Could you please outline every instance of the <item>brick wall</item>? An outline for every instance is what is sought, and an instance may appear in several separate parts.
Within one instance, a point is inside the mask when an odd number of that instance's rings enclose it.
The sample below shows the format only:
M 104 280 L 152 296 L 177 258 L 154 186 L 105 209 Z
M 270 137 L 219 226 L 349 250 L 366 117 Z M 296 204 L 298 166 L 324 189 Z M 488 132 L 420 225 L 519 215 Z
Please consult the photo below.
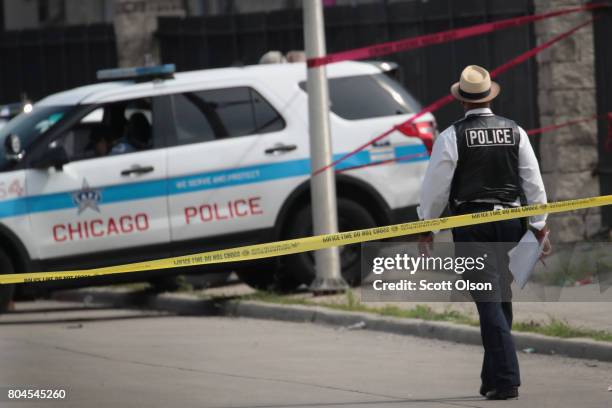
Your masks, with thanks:
M 596 99 L 594 50 L 592 26 L 588 26 L 544 52 L 538 58 L 538 74 L 539 86 L 538 97 L 541 125 L 546 126 L 596 114 Z M 539 136 L 540 140 L 541 165 L 549 199 L 553 201 L 600 195 L 598 178 L 592 174 L 598 160 L 597 145 L 597 125 L 594 120 Z M 553 239 L 557 241 L 579 241 L 600 231 L 601 225 L 599 208 L 584 211 L 551 215 L 549 223 L 551 227 Z M 575 26 L 591 17 L 591 12 L 583 12 L 539 22 L 535 24 L 537 41 L 541 43 Z M 535 0 L 537 13 L 586 3 L 578 0 Z

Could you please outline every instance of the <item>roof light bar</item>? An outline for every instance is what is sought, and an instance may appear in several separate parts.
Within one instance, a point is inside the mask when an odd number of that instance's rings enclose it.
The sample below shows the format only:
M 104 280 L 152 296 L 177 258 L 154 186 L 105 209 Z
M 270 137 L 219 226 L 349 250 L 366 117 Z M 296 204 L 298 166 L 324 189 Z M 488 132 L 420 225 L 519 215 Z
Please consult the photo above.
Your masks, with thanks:
M 154 66 L 106 69 L 97 71 L 97 80 L 102 81 L 133 80 L 140 81 L 144 81 L 156 79 L 165 79 L 172 78 L 176 70 L 175 64 L 163 64 L 165 65 Z

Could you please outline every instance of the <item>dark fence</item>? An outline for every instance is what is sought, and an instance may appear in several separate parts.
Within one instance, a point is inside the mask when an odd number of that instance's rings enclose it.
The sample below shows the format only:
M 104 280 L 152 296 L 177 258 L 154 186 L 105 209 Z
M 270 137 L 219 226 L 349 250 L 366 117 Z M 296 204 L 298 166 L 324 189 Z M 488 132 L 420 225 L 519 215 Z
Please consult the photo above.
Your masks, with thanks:
M 597 10 L 596 15 L 597 19 L 594 23 L 595 51 L 596 63 L 597 103 L 599 115 L 604 115 L 612 111 L 612 49 L 610 46 L 610 40 L 612 37 L 612 8 Z M 612 132 L 612 128 L 607 127 L 612 125 L 602 118 L 598 124 L 599 146 L 599 162 L 597 170 L 599 177 L 601 195 L 607 195 L 612 194 L 612 147 L 608 144 L 612 142 L 607 138 L 612 136 L 607 133 Z M 612 206 L 602 207 L 602 223 L 608 227 L 612 227 Z M 612 1 L 609 2 L 612 7 Z
M 267 13 L 181 18 L 161 18 L 158 31 L 163 62 L 175 62 L 180 70 L 184 70 L 256 63 L 266 51 L 277 49 L 285 52 L 294 49 L 303 49 L 302 16 L 301 9 L 290 9 Z M 372 44 L 533 13 L 533 0 L 430 0 L 426 2 L 419 1 L 369 4 L 325 8 L 326 31 L 328 52 L 333 52 Z M 535 40 L 532 25 L 508 29 L 488 35 L 383 57 L 382 59 L 397 62 L 402 66 L 404 84 L 424 103 L 428 103 L 448 93 L 451 83 L 457 79 L 462 68 L 471 63 L 493 68 L 534 46 Z M 526 128 L 536 127 L 538 123 L 536 61 L 530 61 L 507 72 L 499 78 L 503 91 L 494 107 L 501 114 L 514 118 Z M 460 108 L 455 105 L 443 109 L 436 114 L 441 126 L 447 126 L 461 114 Z
M 99 69 L 117 66 L 117 56 L 114 33 L 112 25 L 101 24 L 96 25 L 0 32 L 0 103 L 5 103 L 19 101 L 24 93 L 32 100 L 36 100 L 49 94 L 95 81 L 95 72 Z

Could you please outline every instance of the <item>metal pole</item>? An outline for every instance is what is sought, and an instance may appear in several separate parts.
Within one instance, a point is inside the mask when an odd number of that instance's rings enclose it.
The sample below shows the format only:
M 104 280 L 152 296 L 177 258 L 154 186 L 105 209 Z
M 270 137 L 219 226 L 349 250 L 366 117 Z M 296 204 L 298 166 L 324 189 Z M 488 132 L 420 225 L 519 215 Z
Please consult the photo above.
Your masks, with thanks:
M 307 69 L 307 88 L 308 94 L 311 172 L 328 165 L 332 162 L 332 148 L 329 115 L 329 95 L 325 66 Z M 311 178 L 311 196 L 314 232 L 316 235 L 338 232 L 336 191 L 334 169 L 331 168 Z M 338 247 L 320 250 L 315 252 L 316 276 L 311 285 L 311 290 L 316 293 L 344 291 L 348 286 L 342 277 L 341 272 L 339 252 Z M 322 0 L 303 0 L 304 26 L 305 49 L 307 58 L 321 57 L 326 54 Z

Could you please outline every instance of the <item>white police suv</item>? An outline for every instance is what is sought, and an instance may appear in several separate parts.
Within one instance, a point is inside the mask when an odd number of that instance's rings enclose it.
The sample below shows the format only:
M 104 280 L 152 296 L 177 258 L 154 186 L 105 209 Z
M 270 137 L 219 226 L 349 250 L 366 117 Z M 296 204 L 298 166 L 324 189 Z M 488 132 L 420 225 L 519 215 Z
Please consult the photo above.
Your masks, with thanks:
M 36 103 L 31 112 L 18 115 L 0 130 L 0 272 L 47 271 L 103 266 L 311 235 L 309 178 L 310 172 L 305 64 L 298 63 L 241 67 L 174 73 L 172 65 L 100 71 L 99 78 L 105 81 L 52 95 Z M 369 227 L 414 219 L 419 189 L 428 158 L 427 146 L 435 131 L 434 117 L 427 113 L 413 126 L 403 127 L 337 166 L 338 211 L 341 231 Z M 343 155 L 414 114 L 420 107 L 413 97 L 376 64 L 347 62 L 328 66 L 334 157 Z M 301 254 L 266 261 L 222 266 L 237 270 L 242 279 L 254 287 L 291 288 L 314 279 L 313 255 Z M 151 280 L 192 271 L 181 269 L 110 276 L 80 281 L 58 281 L 44 284 L 66 287 L 114 282 Z M 360 278 L 359 247 L 342 249 L 343 274 L 354 285 Z M 7 299 L 8 286 L 1 288 Z M 382 160 L 387 164 L 369 166 Z

